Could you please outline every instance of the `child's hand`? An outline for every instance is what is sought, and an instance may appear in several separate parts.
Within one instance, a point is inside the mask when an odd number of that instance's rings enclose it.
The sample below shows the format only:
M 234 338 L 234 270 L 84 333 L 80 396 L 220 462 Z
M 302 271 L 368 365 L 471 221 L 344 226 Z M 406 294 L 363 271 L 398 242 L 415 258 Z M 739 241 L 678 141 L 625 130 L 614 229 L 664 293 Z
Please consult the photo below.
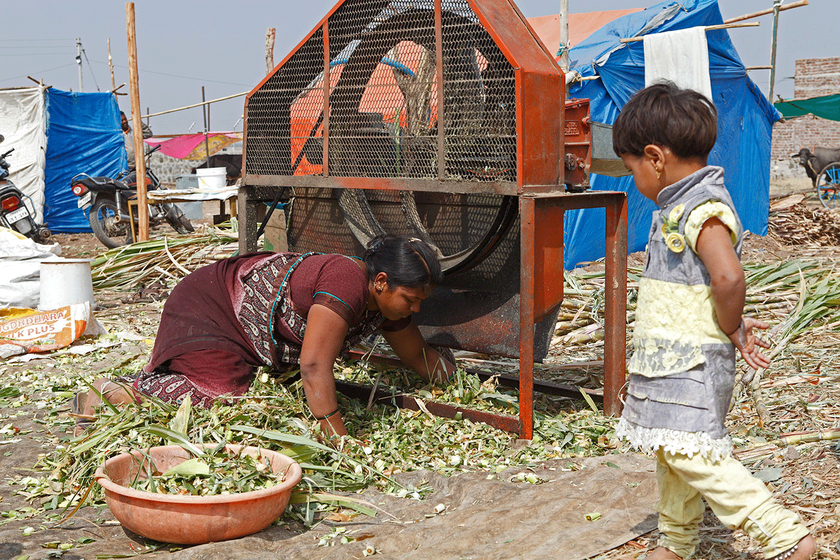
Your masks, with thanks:
M 765 348 L 769 348 L 771 344 L 753 333 L 753 328 L 764 329 L 770 328 L 768 324 L 750 317 L 742 317 L 741 323 L 738 329 L 733 333 L 728 336 L 739 351 L 741 355 L 748 365 L 755 369 L 766 368 L 770 363 L 770 358 L 761 352 L 758 347 Z

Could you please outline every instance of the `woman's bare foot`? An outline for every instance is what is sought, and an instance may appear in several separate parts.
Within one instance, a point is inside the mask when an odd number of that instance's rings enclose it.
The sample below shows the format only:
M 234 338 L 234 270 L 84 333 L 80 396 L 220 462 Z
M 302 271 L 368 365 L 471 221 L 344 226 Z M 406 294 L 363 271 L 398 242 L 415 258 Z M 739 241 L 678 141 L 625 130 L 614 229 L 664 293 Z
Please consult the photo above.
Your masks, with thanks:
M 106 378 L 101 378 L 92 383 L 95 390 L 91 390 L 88 394 L 83 413 L 86 415 L 94 415 L 97 409 L 101 404 L 100 394 L 110 403 L 116 405 L 125 405 L 135 401 L 132 388 L 123 386 L 123 385 Z
M 659 547 L 655 548 L 652 553 L 645 557 L 648 560 L 682 560 L 682 558 L 670 550 L 664 547 Z
M 791 556 L 787 557 L 790 560 L 806 560 L 812 557 L 816 550 L 815 541 L 811 535 L 808 535 L 799 541 L 797 548 Z M 780 555 L 778 555 L 774 558 L 784 557 L 784 552 Z
M 97 410 L 102 402 L 100 395 L 113 405 L 124 405 L 134 401 L 133 390 L 108 379 L 102 378 L 93 382 L 93 388 L 87 393 L 82 393 L 73 398 L 73 414 L 76 418 L 76 423 L 74 427 L 74 437 L 78 437 L 84 434 L 89 427 L 96 421 Z

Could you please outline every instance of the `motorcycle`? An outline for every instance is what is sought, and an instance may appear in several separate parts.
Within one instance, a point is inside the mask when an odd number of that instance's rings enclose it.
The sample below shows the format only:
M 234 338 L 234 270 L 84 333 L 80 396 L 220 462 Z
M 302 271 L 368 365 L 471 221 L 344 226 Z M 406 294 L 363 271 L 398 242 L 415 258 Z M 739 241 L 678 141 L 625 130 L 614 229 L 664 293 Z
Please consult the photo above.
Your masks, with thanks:
M 13 148 L 0 155 L 0 225 L 23 235 L 38 243 L 45 243 L 51 235 L 50 230 L 44 225 L 38 225 L 35 220 L 36 213 L 30 197 L 24 194 L 8 179 L 10 166 L 6 159 L 14 150 Z M 1 134 L 0 143 L 5 139 Z
M 127 174 L 120 174 L 117 178 L 103 177 L 91 177 L 85 173 L 76 174 L 71 180 L 71 191 L 79 198 L 77 202 L 78 207 L 84 210 L 89 210 L 88 218 L 94 234 L 106 247 L 113 248 L 135 242 L 134 229 L 131 225 L 132 215 L 129 211 L 128 201 L 137 198 L 137 183 L 136 172 L 132 171 Z M 192 224 L 177 205 L 166 203 L 148 204 L 150 228 L 166 221 L 179 235 L 195 231 Z M 149 166 L 149 157 L 161 147 L 157 146 L 146 153 L 146 191 L 159 190 L 162 184 Z M 134 227 L 139 223 L 139 217 L 133 214 Z

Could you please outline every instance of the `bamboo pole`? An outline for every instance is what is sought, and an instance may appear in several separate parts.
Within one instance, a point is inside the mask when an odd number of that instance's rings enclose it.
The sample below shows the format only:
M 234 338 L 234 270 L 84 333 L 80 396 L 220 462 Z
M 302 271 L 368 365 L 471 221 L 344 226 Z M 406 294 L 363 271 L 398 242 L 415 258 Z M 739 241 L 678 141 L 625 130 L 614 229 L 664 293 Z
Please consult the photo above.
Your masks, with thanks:
M 107 39 L 108 55 L 108 62 L 110 71 L 112 86 L 112 93 L 116 92 L 115 78 L 113 62 L 112 62 L 110 38 Z
M 703 27 L 707 32 L 715 30 L 724 29 L 748 27 L 756 27 L 760 26 L 760 22 L 752 22 L 748 23 L 721 24 Z M 635 42 L 644 40 L 645 36 L 637 36 L 639 37 L 624 38 L 620 39 L 620 42 L 623 43 Z
M 173 109 L 149 114 L 145 116 L 147 117 L 158 116 L 175 112 L 185 110 L 226 100 L 247 95 L 251 91 L 246 91 L 240 93 L 227 96 L 207 101 Z
M 773 25 L 771 49 L 771 60 L 770 79 L 768 99 L 773 104 L 773 98 L 775 82 L 776 66 L 777 41 L 778 33 L 779 16 L 781 4 L 781 0 L 774 0 L 773 16 Z
M 53 86 L 44 86 L 42 78 L 41 80 L 38 80 L 34 78 L 31 76 L 27 76 L 27 78 L 45 88 L 45 89 L 49 89 Z
M 127 2 L 126 8 L 130 95 L 132 112 L 133 136 L 134 145 L 138 211 L 139 224 L 138 231 L 138 237 L 135 241 L 148 241 L 149 229 L 149 216 L 146 196 L 145 167 L 145 153 L 142 135 L 142 127 L 136 41 L 134 2 Z
M 774 8 L 770 8 L 756 12 L 735 17 L 724 21 L 725 24 L 734 23 L 761 16 L 771 14 L 774 12 Z M 780 6 L 779 11 L 783 11 L 794 8 L 805 6 L 809 4 L 808 0 L 801 0 Z
M 268 27 L 266 34 L 265 45 L 266 69 L 267 76 L 273 69 L 275 65 L 273 56 L 275 43 L 276 32 L 276 28 L 272 27 Z
M 779 438 L 773 442 L 780 446 L 785 446 L 796 445 L 802 443 L 808 443 L 840 439 L 840 430 L 828 429 L 829 430 L 798 432 L 781 434 Z
M 569 37 L 569 24 L 568 20 L 569 0 L 560 0 L 560 7 L 559 21 L 560 27 L 560 59 L 559 64 L 563 72 L 568 72 L 569 68 L 569 54 L 568 54 L 570 42 Z

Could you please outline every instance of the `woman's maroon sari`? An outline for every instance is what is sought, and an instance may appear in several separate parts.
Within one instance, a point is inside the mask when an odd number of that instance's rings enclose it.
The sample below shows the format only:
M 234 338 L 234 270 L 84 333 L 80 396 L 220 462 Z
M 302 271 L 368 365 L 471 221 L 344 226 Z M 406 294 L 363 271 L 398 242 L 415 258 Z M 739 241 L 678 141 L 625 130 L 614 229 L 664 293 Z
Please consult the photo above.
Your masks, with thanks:
M 207 407 L 220 395 L 240 395 L 246 392 L 254 375 L 254 368 L 263 365 L 283 369 L 297 362 L 305 328 L 305 318 L 312 304 L 323 304 L 340 314 L 350 325 L 345 350 L 381 325 L 383 317 L 378 313 L 366 313 L 368 292 L 366 273 L 351 259 L 339 255 L 258 253 L 229 259 L 200 268 L 189 275 L 174 288 L 164 307 L 152 357 L 132 384 L 139 392 L 171 402 L 180 402 L 184 395 L 190 394 L 192 403 Z M 390 330 L 405 328 L 409 320 L 393 324 L 383 325 Z

